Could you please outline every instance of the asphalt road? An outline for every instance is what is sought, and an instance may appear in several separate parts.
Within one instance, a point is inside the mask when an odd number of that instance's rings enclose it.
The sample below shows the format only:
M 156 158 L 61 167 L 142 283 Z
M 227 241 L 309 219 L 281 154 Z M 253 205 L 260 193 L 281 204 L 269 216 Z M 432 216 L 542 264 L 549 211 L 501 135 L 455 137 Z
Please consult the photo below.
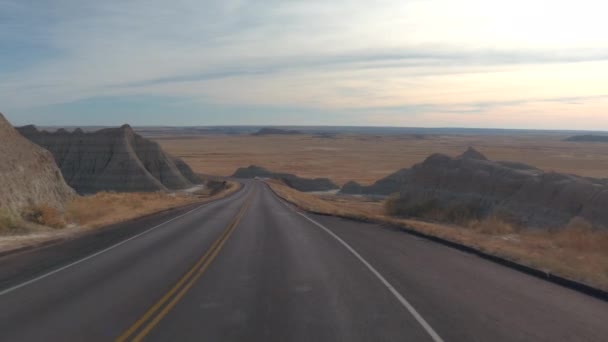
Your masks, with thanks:
M 0 258 L 0 341 L 316 341 L 608 341 L 608 303 L 575 292 L 459 251 L 381 226 L 301 213 L 282 202 L 262 182 L 250 181 L 235 195 L 205 205 L 152 216 L 73 241 Z

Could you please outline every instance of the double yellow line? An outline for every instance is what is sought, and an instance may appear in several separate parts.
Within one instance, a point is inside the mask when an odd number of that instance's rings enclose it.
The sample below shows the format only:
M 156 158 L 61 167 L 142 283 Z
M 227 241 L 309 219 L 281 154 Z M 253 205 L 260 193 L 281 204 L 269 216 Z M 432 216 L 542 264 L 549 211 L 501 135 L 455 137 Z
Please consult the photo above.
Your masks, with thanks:
M 190 289 L 203 274 L 218 254 L 241 220 L 251 203 L 252 196 L 251 194 L 237 214 L 226 228 L 222 234 L 212 245 L 209 249 L 183 277 L 161 298 L 151 307 L 128 329 L 115 340 L 116 342 L 135 341 L 140 341 L 148 335 L 155 326 L 162 320 Z

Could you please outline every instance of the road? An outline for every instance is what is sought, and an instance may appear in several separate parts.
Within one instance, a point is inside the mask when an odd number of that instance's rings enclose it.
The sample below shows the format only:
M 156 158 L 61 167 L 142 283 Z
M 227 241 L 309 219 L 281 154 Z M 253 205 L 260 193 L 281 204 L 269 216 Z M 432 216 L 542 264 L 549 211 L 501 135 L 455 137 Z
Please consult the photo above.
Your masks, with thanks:
M 0 258 L 0 341 L 356 341 L 608 341 L 608 304 L 601 301 L 456 250 L 385 227 L 299 212 L 279 199 L 260 181 L 249 181 L 238 193 L 212 203 L 150 217 L 82 239 Z

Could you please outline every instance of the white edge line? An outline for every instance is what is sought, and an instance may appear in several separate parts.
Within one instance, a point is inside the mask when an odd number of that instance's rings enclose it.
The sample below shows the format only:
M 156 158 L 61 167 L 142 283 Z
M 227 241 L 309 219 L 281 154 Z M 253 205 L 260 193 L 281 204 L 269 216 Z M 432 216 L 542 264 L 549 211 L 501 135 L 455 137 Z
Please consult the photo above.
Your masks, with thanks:
M 72 267 L 114 249 L 130 241 L 140 237 L 158 228 L 198 210 L 207 205 L 217 203 L 217 202 L 212 202 L 204 203 L 197 207 L 185 213 L 175 217 L 149 229 L 104 249 L 87 256 L 74 262 L 68 264 L 49 272 L 4 290 L 0 292 L 0 297 L 21 288 Z
M 443 339 L 438 334 L 418 312 L 374 267 L 358 253 L 355 249 L 325 226 L 310 218 L 306 215 L 288 206 L 283 200 L 279 198 L 280 202 L 289 209 L 300 215 L 324 231 L 335 239 L 341 244 L 369 269 L 380 281 L 397 299 L 412 315 L 425 330 L 435 342 L 443 342 Z

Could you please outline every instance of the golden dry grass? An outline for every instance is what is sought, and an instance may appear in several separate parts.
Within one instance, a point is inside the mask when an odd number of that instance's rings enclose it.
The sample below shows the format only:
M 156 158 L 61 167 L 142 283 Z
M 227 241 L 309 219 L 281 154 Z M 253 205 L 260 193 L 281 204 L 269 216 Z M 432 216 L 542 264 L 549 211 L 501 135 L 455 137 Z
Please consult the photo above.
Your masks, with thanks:
M 0 235 L 7 234 L 13 234 L 19 232 L 21 228 L 20 219 L 11 212 L 4 208 L 0 208 Z
M 202 203 L 224 197 L 238 190 L 240 184 L 233 182 L 227 182 L 227 187 L 222 191 L 212 195 L 204 193 L 186 194 L 165 193 L 161 192 L 149 193 L 124 193 L 102 192 L 89 196 L 79 197 L 67 204 L 65 216 L 67 221 L 85 227 L 92 228 L 104 226 L 161 211 L 193 203 Z
M 161 193 L 123 193 L 101 192 L 93 195 L 80 197 L 67 204 L 65 214 L 67 221 L 78 225 L 79 226 L 90 228 L 103 226 L 160 211 L 184 205 L 195 202 L 198 198 L 190 196 Z
M 26 209 L 22 214 L 23 218 L 28 221 L 32 223 L 56 229 L 64 228 L 66 226 L 66 222 L 64 217 L 62 213 L 57 209 L 47 205 L 38 205 Z
M 41 207 L 31 208 L 24 212 L 24 219 L 17 217 L 4 211 L 0 212 L 0 251 L 6 251 L 31 246 L 35 246 L 51 241 L 74 238 L 84 232 L 154 213 L 194 203 L 204 203 L 230 195 L 239 189 L 240 185 L 235 182 L 227 182 L 225 190 L 211 194 L 186 194 L 152 193 L 125 193 L 101 192 L 94 195 L 77 197 L 67 204 L 64 212 L 62 213 L 53 208 Z
M 604 144 L 563 142 L 565 135 L 520 134 L 522 135 L 429 136 L 423 140 L 410 136 L 337 135 L 334 139 L 307 135 L 281 136 L 237 136 L 215 135 L 183 137 L 160 137 L 155 138 L 167 152 L 182 158 L 197 172 L 224 176 L 231 175 L 237 168 L 255 164 L 279 172 L 293 173 L 303 177 L 327 177 L 342 185 L 352 179 L 364 184 L 369 184 L 399 169 L 411 166 L 422 161 L 432 153 L 443 153 L 454 156 L 460 154 L 471 145 L 491 159 L 526 163 L 548 171 L 556 171 L 593 177 L 608 178 L 608 145 Z
M 575 219 L 564 229 L 556 230 L 555 232 L 518 230 L 506 223 L 495 218 L 478 222 L 473 222 L 468 226 L 459 226 L 390 217 L 384 214 L 383 203 L 343 197 L 319 196 L 296 191 L 276 181 L 267 182 L 278 195 L 308 211 L 350 218 L 363 219 L 393 224 L 458 243 L 529 266 L 608 290 L 608 232 L 595 230 L 583 220 Z

